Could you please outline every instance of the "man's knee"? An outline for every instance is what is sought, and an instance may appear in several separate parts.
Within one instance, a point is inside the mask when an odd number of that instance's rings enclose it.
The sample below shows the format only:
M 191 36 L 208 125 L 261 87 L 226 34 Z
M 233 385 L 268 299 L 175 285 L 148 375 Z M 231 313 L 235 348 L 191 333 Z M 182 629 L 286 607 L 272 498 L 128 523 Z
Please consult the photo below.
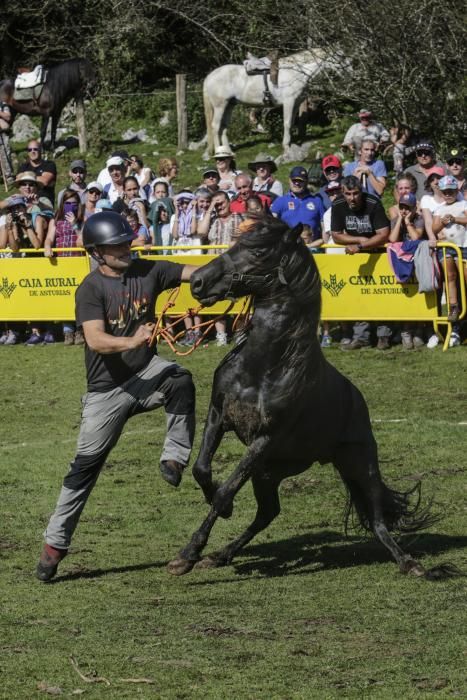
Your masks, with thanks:
M 64 479 L 63 485 L 72 490 L 79 490 L 87 487 L 96 479 L 108 453 L 107 452 L 95 455 L 85 455 L 77 454 L 70 466 L 70 470 Z
M 166 378 L 160 388 L 165 397 L 164 407 L 167 413 L 178 415 L 187 415 L 195 412 L 195 387 L 193 382 L 191 373 L 186 369 L 179 367 L 176 371 Z

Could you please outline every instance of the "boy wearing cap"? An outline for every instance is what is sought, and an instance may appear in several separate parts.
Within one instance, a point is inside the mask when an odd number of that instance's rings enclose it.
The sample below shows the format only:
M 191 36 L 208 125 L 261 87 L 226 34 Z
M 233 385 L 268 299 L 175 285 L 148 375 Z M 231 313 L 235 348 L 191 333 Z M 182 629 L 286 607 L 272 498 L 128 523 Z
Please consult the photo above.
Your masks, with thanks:
M 342 177 L 342 163 L 336 156 L 331 154 L 324 157 L 321 164 L 323 174 L 327 181 L 328 182 L 319 189 L 319 195 L 321 196 L 325 210 L 327 210 L 331 207 L 332 201 L 329 196 L 327 189 L 329 184 L 334 182 L 339 184 Z
M 451 149 L 446 160 L 446 166 L 447 174 L 456 178 L 459 191 L 462 192 L 466 182 L 464 166 L 465 168 L 465 156 L 461 149 L 455 148 Z
M 434 145 L 427 141 L 420 141 L 415 148 L 415 153 L 417 161 L 415 165 L 408 167 L 405 172 L 413 175 L 417 182 L 417 188 L 416 195 L 417 201 L 420 201 L 425 193 L 425 184 L 429 174 L 429 172 L 434 166 L 443 168 L 443 172 L 445 172 L 444 164 L 440 161 L 436 160 Z
M 379 147 L 383 147 L 389 143 L 390 139 L 390 134 L 382 124 L 375 122 L 371 110 L 362 107 L 358 113 L 359 122 L 351 126 L 348 130 L 341 146 L 349 148 L 350 152 L 357 153 L 360 151 L 361 145 L 365 138 L 371 138 L 375 140 Z
M 414 193 L 408 193 L 400 196 L 398 204 L 398 215 L 391 220 L 391 231 L 389 237 L 389 242 L 405 241 L 410 240 L 418 240 L 424 235 L 424 221 L 422 216 L 417 213 L 417 201 Z
M 85 161 L 81 159 L 78 159 L 71 162 L 69 171 L 70 183 L 57 194 L 57 209 L 60 205 L 65 189 L 76 191 L 79 195 L 82 203 L 85 203 L 86 181 L 87 167 Z
M 432 229 L 438 240 L 453 243 L 461 249 L 462 260 L 458 260 L 457 254 L 454 248 L 446 248 L 447 287 L 449 306 L 448 320 L 454 322 L 458 320 L 460 312 L 457 293 L 457 274 L 463 274 L 467 282 L 467 201 L 463 199 L 459 202 L 457 180 L 453 175 L 447 175 L 440 180 L 439 185 L 445 204 L 441 205 L 436 211 L 433 218 Z M 442 251 L 439 252 L 441 259 Z
M 281 197 L 276 198 L 271 205 L 271 213 L 289 225 L 291 228 L 301 223 L 310 227 L 313 233 L 313 240 L 319 240 L 322 236 L 322 221 L 324 213 L 324 208 L 321 197 L 312 194 L 308 188 L 308 177 L 307 170 L 301 166 L 296 166 L 291 170 L 289 178 L 290 188 L 289 192 Z

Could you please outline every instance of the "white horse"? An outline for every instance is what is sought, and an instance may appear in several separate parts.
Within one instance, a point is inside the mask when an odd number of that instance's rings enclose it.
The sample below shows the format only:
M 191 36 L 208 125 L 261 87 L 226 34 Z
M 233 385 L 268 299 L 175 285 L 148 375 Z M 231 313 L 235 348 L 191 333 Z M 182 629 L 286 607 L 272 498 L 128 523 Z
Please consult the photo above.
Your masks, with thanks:
M 211 72 L 204 80 L 203 94 L 209 153 L 220 146 L 229 147 L 227 129 L 234 105 L 238 103 L 264 108 L 264 87 L 263 75 L 248 75 L 243 65 L 228 64 L 220 67 Z M 272 98 L 272 106 L 282 106 L 284 127 L 282 144 L 285 152 L 290 145 L 291 139 L 290 132 L 296 110 L 309 81 L 314 77 L 327 68 L 335 67 L 322 49 L 314 49 L 301 52 L 279 60 L 278 86 L 274 86 L 268 77 L 268 88 Z

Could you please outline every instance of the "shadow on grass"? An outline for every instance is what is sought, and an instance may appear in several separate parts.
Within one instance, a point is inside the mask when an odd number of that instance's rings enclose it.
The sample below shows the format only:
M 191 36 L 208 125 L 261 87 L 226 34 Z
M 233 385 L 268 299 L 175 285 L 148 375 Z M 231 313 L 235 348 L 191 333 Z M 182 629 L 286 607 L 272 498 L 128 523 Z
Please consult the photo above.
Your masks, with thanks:
M 234 561 L 232 567 L 237 576 L 252 576 L 258 578 L 270 578 L 294 575 L 307 575 L 322 571 L 385 563 L 393 561 L 384 547 L 372 538 L 365 539 L 353 537 L 345 538 L 340 532 L 325 531 L 321 533 L 302 535 L 275 542 L 248 546 L 242 551 L 241 556 L 248 557 L 247 561 Z M 428 533 L 404 537 L 399 540 L 400 546 L 407 552 L 418 558 L 437 555 L 467 546 L 467 537 Z M 219 580 L 217 577 L 215 581 L 192 582 L 192 586 L 231 581 L 236 578 Z
M 164 568 L 168 562 L 164 561 L 165 562 L 154 562 L 141 564 L 116 567 L 112 567 L 107 569 L 95 569 L 83 568 L 79 570 L 76 569 L 66 574 L 59 575 L 46 584 L 48 585 L 52 585 L 65 582 L 86 579 L 93 579 L 113 574 L 127 573 L 135 571 L 144 571 L 149 569 Z

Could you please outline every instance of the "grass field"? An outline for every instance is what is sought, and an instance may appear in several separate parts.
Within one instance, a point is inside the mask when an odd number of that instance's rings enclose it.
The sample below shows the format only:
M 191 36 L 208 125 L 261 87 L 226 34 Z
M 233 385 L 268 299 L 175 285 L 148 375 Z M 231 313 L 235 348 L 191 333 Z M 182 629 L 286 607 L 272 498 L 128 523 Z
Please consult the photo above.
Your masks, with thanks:
M 26 699 L 55 694 L 91 698 L 228 698 L 251 699 L 467 697 L 467 578 L 435 583 L 402 576 L 384 550 L 372 540 L 343 536 L 344 491 L 332 467 L 316 465 L 302 476 L 285 481 L 281 489 L 282 515 L 227 568 L 193 572 L 184 578 L 169 577 L 164 568 L 208 511 L 189 472 L 178 491 L 168 486 L 158 475 L 159 450 L 164 432 L 164 415 L 161 411 L 132 419 L 107 464 L 84 512 L 69 555 L 52 585 L 41 585 L 32 575 L 42 544 L 42 532 L 55 503 L 63 475 L 74 452 L 85 380 L 81 348 L 45 347 L 0 347 L 2 420 L 0 424 L 1 497 L 0 544 L 0 699 Z M 398 488 L 408 488 L 421 476 L 425 498 L 433 497 L 444 518 L 430 530 L 404 543 L 427 567 L 447 560 L 467 570 L 466 443 L 466 347 L 443 353 L 439 350 L 404 353 L 397 348 L 384 353 L 371 350 L 345 354 L 331 347 L 327 356 L 357 384 L 368 400 L 386 481 Z M 198 443 L 209 396 L 212 373 L 223 352 L 209 345 L 182 362 L 192 370 L 198 390 Z M 216 523 L 208 551 L 234 537 L 250 520 L 255 509 L 249 484 L 237 497 L 233 518 Z M 231 435 L 222 442 L 215 463 L 215 472 L 227 476 L 244 449 Z

